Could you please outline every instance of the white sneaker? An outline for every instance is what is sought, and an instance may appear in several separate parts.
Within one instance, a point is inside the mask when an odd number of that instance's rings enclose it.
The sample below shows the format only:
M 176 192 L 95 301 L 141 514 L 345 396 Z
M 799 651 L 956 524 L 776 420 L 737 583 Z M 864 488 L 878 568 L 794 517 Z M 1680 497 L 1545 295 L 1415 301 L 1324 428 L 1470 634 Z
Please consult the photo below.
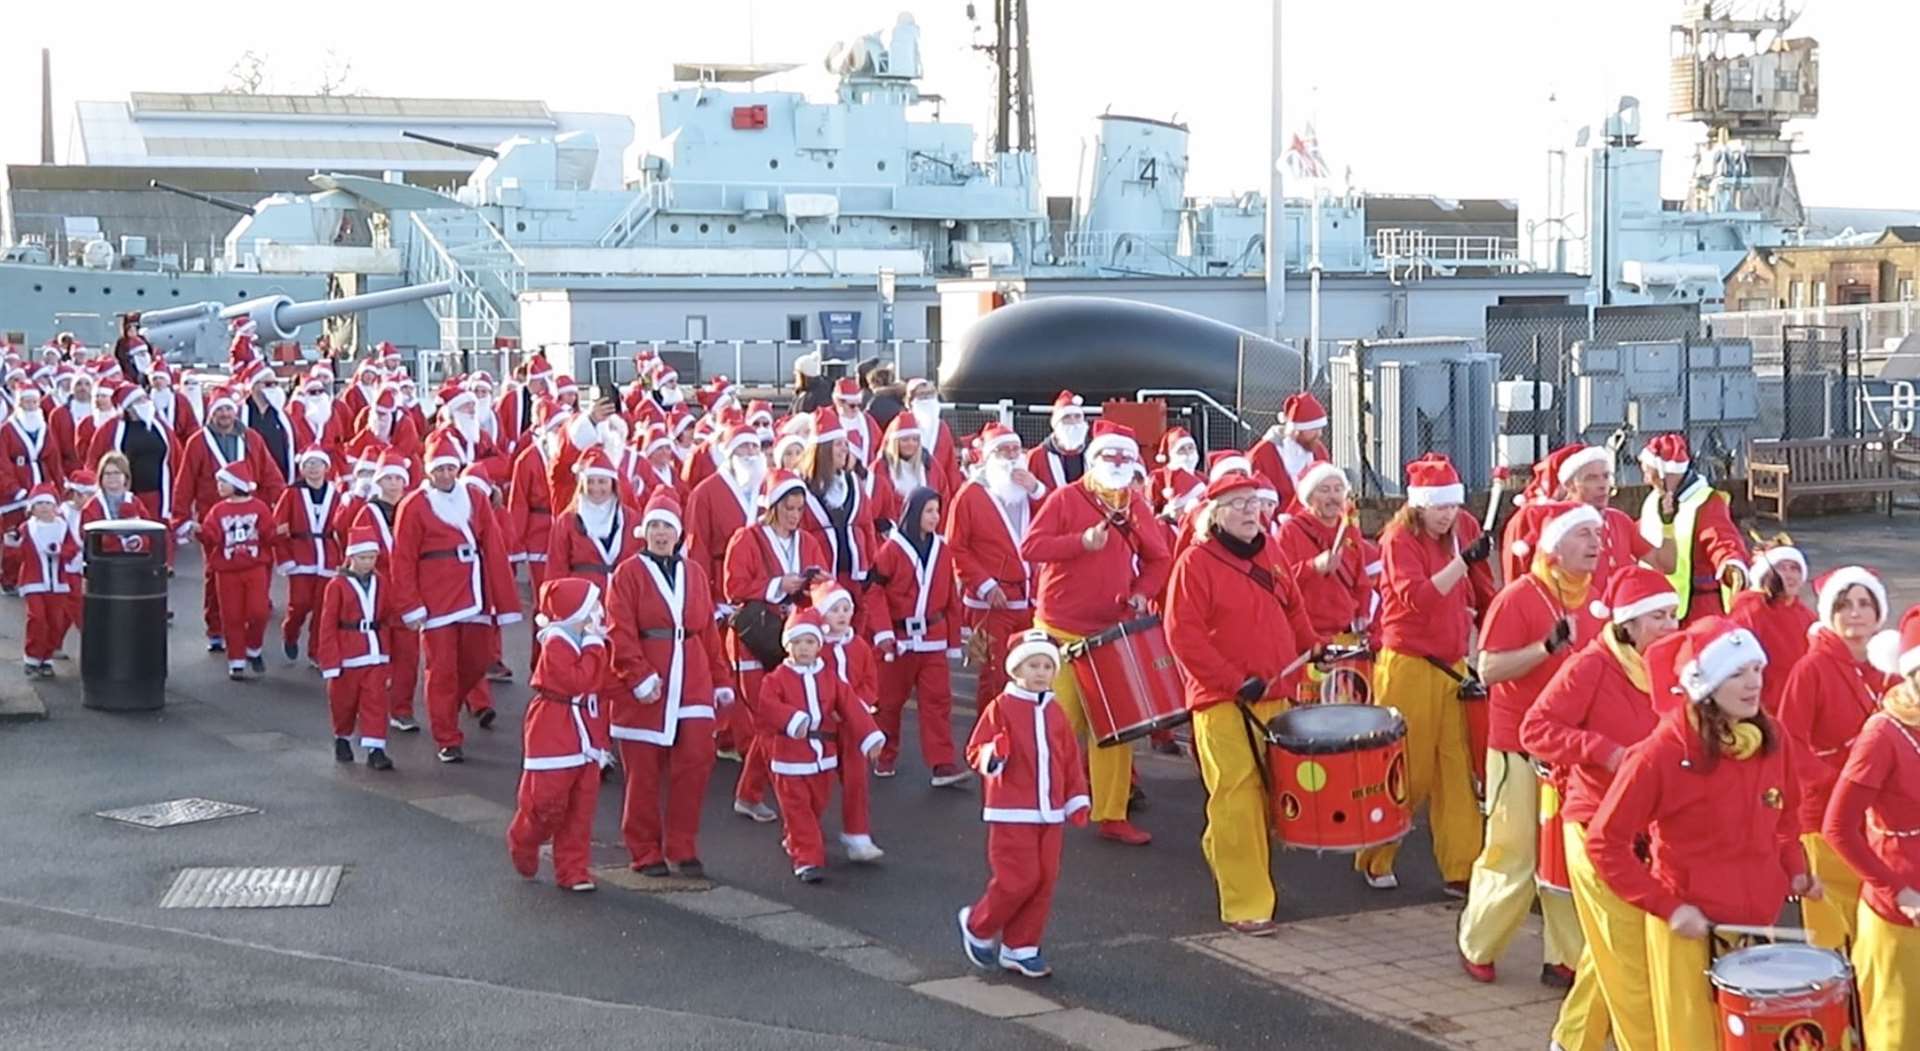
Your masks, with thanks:
M 883 857 L 885 852 L 875 844 L 870 835 L 842 835 L 841 840 L 851 861 L 861 863 L 869 863 L 877 861 Z
M 778 814 L 764 802 L 750 804 L 736 798 L 733 803 L 733 811 L 758 823 L 770 823 L 778 820 Z
M 1399 888 L 1397 877 L 1392 873 L 1377 876 L 1370 873 L 1365 873 L 1364 878 L 1369 887 L 1376 890 L 1390 890 Z

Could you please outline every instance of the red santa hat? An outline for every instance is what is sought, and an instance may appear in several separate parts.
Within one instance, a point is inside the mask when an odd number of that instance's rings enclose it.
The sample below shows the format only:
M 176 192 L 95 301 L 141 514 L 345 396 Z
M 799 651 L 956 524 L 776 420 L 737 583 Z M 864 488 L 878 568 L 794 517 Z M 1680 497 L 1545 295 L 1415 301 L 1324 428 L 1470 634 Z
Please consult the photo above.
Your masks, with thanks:
M 337 379 L 335 371 L 329 362 L 322 360 L 310 366 L 306 378 L 311 382 L 316 381 L 331 384 Z
M 96 398 L 102 394 L 108 395 L 115 407 L 123 411 L 127 411 L 134 401 L 149 398 L 148 392 L 137 385 L 108 380 L 102 382 L 95 393 Z
M 1593 465 L 1604 465 L 1611 471 L 1614 461 L 1613 451 L 1605 445 L 1586 445 L 1575 442 L 1554 451 L 1549 460 L 1552 471 L 1552 478 L 1557 487 L 1567 486 L 1579 472 Z
M 1208 478 L 1210 482 L 1225 475 L 1234 473 L 1252 475 L 1254 471 L 1250 459 L 1245 455 L 1235 450 L 1221 450 L 1210 453 L 1207 460 Z
M 433 433 L 427 442 L 424 469 L 429 473 L 442 467 L 460 467 L 464 465 L 464 460 L 451 435 L 443 431 Z
M 1639 458 L 1642 465 L 1651 474 L 1681 475 L 1686 473 L 1691 463 L 1690 452 L 1685 437 L 1677 432 L 1655 436 L 1642 451 Z
M 539 590 L 537 624 L 542 627 L 557 625 L 579 625 L 588 620 L 599 603 L 600 589 L 595 583 L 584 578 L 569 576 L 545 581 Z
M 1164 431 L 1161 438 L 1155 459 L 1156 463 L 1166 464 L 1171 462 L 1172 454 L 1177 446 L 1184 442 L 1193 442 L 1191 434 L 1185 427 L 1174 426 Z
M 1084 401 L 1082 397 L 1068 390 L 1063 390 L 1055 397 L 1050 410 L 1050 417 L 1056 423 L 1064 412 L 1084 412 Z
M 493 377 L 486 370 L 476 370 L 467 377 L 465 385 L 470 388 L 478 388 L 482 387 L 489 388 L 493 387 L 494 383 Z
M 380 370 L 371 362 L 362 362 L 355 369 L 353 375 L 354 382 L 359 385 L 370 386 L 378 382 L 380 378 Z
M 440 410 L 450 414 L 460 408 L 476 404 L 476 397 L 463 381 L 461 377 L 451 377 L 442 384 L 437 393 Z
M 411 464 L 408 458 L 397 451 L 391 449 L 387 449 L 381 452 L 376 462 L 374 479 L 376 483 L 387 476 L 396 476 L 405 484 L 411 484 Z
M 1252 490 L 1257 493 L 1261 483 L 1251 475 L 1234 472 L 1227 472 L 1210 482 L 1205 491 L 1205 498 L 1210 501 L 1219 500 L 1232 493 Z
M 655 452 L 663 448 L 669 447 L 672 443 L 666 432 L 664 423 L 656 421 L 647 423 L 638 430 L 636 444 L 643 456 L 650 456 Z
M 789 644 L 799 637 L 811 635 L 818 640 L 824 641 L 825 627 L 824 619 L 819 610 L 810 607 L 796 609 L 787 616 L 782 635 L 782 644 Z
M 223 407 L 237 412 L 239 408 L 238 398 L 232 388 L 223 385 L 214 387 L 207 397 L 206 411 L 209 416 Z
M 724 455 L 729 456 L 742 447 L 752 447 L 757 449 L 759 444 L 759 434 L 745 424 L 737 424 L 728 428 L 723 432 L 721 444 Z
M 665 485 L 655 486 L 648 496 L 639 525 L 634 536 L 644 539 L 644 531 L 647 526 L 657 521 L 670 525 L 678 533 L 684 532 L 681 506 L 672 487 Z
M 679 382 L 678 371 L 661 361 L 654 363 L 652 370 L 652 381 L 656 387 L 677 386 Z
M 1012 639 L 1003 668 L 1010 677 L 1017 667 L 1028 659 L 1035 656 L 1045 656 L 1052 659 L 1057 669 L 1062 659 L 1059 649 L 1044 630 L 1032 629 L 1021 633 Z
M 1883 627 L 1889 616 L 1888 596 L 1884 583 L 1876 573 L 1860 565 L 1846 565 L 1827 572 L 1814 580 L 1816 592 L 1816 608 L 1821 624 L 1829 624 L 1842 595 L 1851 588 L 1857 586 L 1865 588 L 1874 600 L 1878 614 L 1875 628 Z
M 1920 672 L 1920 605 L 1908 609 L 1900 619 L 1898 629 L 1878 632 L 1869 643 L 1869 657 L 1875 667 L 1888 674 L 1909 677 Z
M 923 395 L 933 395 L 935 391 L 935 385 L 931 379 L 924 377 L 916 377 L 907 381 L 905 388 L 906 397 L 908 401 L 916 400 Z
M 1298 392 L 1288 397 L 1283 404 L 1283 417 L 1286 431 L 1291 434 L 1325 429 L 1328 423 L 1327 412 L 1314 395 L 1308 392 Z
M 1407 465 L 1406 471 L 1407 481 L 1406 495 L 1407 505 L 1415 507 L 1435 507 L 1462 506 L 1465 502 L 1464 488 L 1454 467 L 1444 454 L 1429 453 Z
M 849 377 L 841 377 L 834 385 L 832 398 L 835 402 L 844 405 L 851 405 L 858 406 L 862 400 L 862 393 L 856 379 Z
M 1314 461 L 1300 476 L 1295 487 L 1296 498 L 1304 505 L 1305 500 L 1318 486 L 1331 479 L 1337 479 L 1344 485 L 1350 485 L 1344 471 L 1328 461 Z
M 348 543 L 345 549 L 345 555 L 350 558 L 362 554 L 378 554 L 382 547 L 379 531 L 371 522 L 353 526 L 349 533 Z
M 331 454 L 320 445 L 314 444 L 303 449 L 296 458 L 295 464 L 296 468 L 303 465 L 310 460 L 317 460 L 330 469 L 333 464 Z
M 1783 534 L 1778 543 L 1755 545 L 1749 576 L 1749 587 L 1756 590 L 1764 590 L 1767 576 L 1772 575 L 1778 565 L 1788 562 L 1799 564 L 1803 577 L 1810 574 L 1809 562 L 1803 550 L 1785 540 Z M 1886 603 L 1882 600 L 1881 606 L 1884 613 Z
M 70 473 L 66 480 L 67 488 L 76 492 L 84 494 L 90 494 L 97 491 L 97 480 L 94 472 L 86 469 L 79 469 Z
M 1118 451 L 1137 460 L 1140 454 L 1134 431 L 1129 427 L 1109 420 L 1103 419 L 1094 423 L 1085 453 L 1087 459 L 1097 459 L 1106 452 Z
M 998 448 L 1009 444 L 1019 449 L 1022 443 L 1018 433 L 996 420 L 984 425 L 976 440 L 982 456 L 989 455 Z
M 1681 640 L 1671 662 L 1675 685 L 1691 700 L 1697 703 L 1706 700 L 1712 693 L 1747 666 L 1757 664 L 1763 667 L 1767 664 L 1767 655 L 1754 634 L 1723 616 L 1707 616 L 1677 633 Z
M 670 439 L 677 440 L 695 421 L 690 412 L 683 408 L 676 408 L 667 416 L 666 429 Z
M 391 415 L 398 410 L 398 392 L 391 386 L 383 386 L 372 400 L 369 406 L 372 411 Z
M 813 426 L 810 441 L 814 445 L 822 445 L 846 438 L 846 433 L 840 424 L 838 415 L 833 409 L 824 407 L 813 413 Z
M 854 601 L 852 594 L 834 578 L 830 576 L 817 581 L 809 591 L 810 604 L 813 609 L 824 612 L 843 599 L 852 605 Z
M 43 482 L 34 486 L 29 493 L 26 504 L 29 509 L 38 503 L 58 504 L 60 494 L 52 482 Z
M 1589 612 L 1595 619 L 1607 619 L 1616 624 L 1624 624 L 1637 617 L 1664 609 L 1677 609 L 1680 599 L 1665 576 L 1654 570 L 1636 564 L 1615 569 L 1609 576 L 1603 595 L 1589 604 Z
M 895 415 L 888 425 L 883 436 L 883 444 L 890 447 L 897 441 L 904 438 L 924 439 L 922 432 L 911 413 L 904 412 Z
M 240 492 L 250 492 L 256 487 L 252 466 L 246 460 L 236 460 L 217 470 L 215 476 L 218 481 L 223 482 Z
M 577 396 L 579 392 L 577 383 L 571 375 L 561 374 L 553 378 L 554 396 L 558 399 L 570 395 Z
M 1603 520 L 1599 511 L 1585 502 L 1556 502 L 1529 506 L 1540 522 L 1537 544 L 1539 550 L 1550 555 L 1556 554 L 1559 545 L 1576 530 L 1584 526 L 1602 528 Z M 1524 558 L 1528 553 L 1527 542 L 1523 539 L 1514 542 L 1514 554 Z
M 772 426 L 774 416 L 771 405 L 768 401 L 755 399 L 749 402 L 745 412 L 745 419 L 748 424 Z
M 545 380 L 550 382 L 552 378 L 553 367 L 543 354 L 539 354 L 530 358 L 526 366 L 526 375 L 529 382 L 536 380 Z
M 463 466 L 458 477 L 464 483 L 480 492 L 483 496 L 491 497 L 499 483 L 493 468 L 486 462 L 476 462 Z
M 583 483 L 586 479 L 598 477 L 617 482 L 619 478 L 619 473 L 611 458 L 603 447 L 596 446 L 580 457 L 576 462 L 574 472 Z
M 804 479 L 793 471 L 776 469 L 769 472 L 763 483 L 761 493 L 757 502 L 760 510 L 764 511 L 771 508 L 787 495 L 794 492 L 804 492 L 806 487 Z
M 14 380 L 10 385 L 10 391 L 16 399 L 25 396 L 40 397 L 42 392 L 39 387 L 29 380 L 23 378 Z

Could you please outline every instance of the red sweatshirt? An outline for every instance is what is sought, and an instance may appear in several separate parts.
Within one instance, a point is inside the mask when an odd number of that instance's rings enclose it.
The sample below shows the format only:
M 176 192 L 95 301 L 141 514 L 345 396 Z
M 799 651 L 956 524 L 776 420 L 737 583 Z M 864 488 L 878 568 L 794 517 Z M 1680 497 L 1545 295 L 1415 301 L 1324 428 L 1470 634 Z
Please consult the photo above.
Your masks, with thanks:
M 1847 758 L 1820 830 L 1837 853 L 1863 878 L 1862 900 L 1887 922 L 1913 927 L 1894 903 L 1903 888 L 1920 888 L 1920 732 L 1883 713 L 1868 720 Z
M 1768 715 L 1778 715 L 1789 672 L 1808 651 L 1809 632 L 1818 623 L 1815 613 L 1794 596 L 1784 596 L 1779 602 L 1769 601 L 1764 591 L 1748 590 L 1736 595 L 1729 618 L 1755 635 L 1767 656 L 1771 671 L 1765 676 L 1762 689 L 1762 704 Z
M 1489 605 L 1479 641 L 1481 653 L 1519 650 L 1545 640 L 1563 616 L 1571 619 L 1574 633 L 1571 645 L 1554 652 L 1521 677 L 1489 686 L 1488 747 L 1509 752 L 1521 752 L 1520 727 L 1524 716 L 1558 670 L 1578 648 L 1593 639 L 1601 627 L 1584 602 L 1570 611 L 1552 594 L 1549 585 L 1529 573 L 1503 587 Z
M 230 572 L 271 566 L 273 558 L 270 534 L 273 518 L 271 509 L 257 497 L 248 496 L 241 499 L 222 499 L 210 507 L 200 522 L 200 539 L 209 572 Z
M 1590 823 L 1615 776 L 1608 761 L 1645 739 L 1659 722 L 1649 695 L 1634 685 L 1604 641 L 1597 638 L 1577 650 L 1559 668 L 1524 715 L 1519 730 L 1521 746 L 1528 754 L 1555 767 L 1555 778 L 1565 796 L 1561 811 L 1568 822 Z
M 1431 582 L 1459 551 L 1471 545 L 1483 530 L 1469 514 L 1458 515 L 1452 536 L 1436 538 L 1419 529 L 1390 524 L 1380 538 L 1384 565 L 1379 640 L 1381 647 L 1412 656 L 1429 657 L 1451 664 L 1465 658 L 1476 609 L 1485 609 L 1495 593 L 1490 569 L 1485 562 L 1470 567 L 1467 576 L 1443 595 Z
M 1842 638 L 1824 626 L 1816 631 L 1805 655 L 1788 673 L 1777 676 L 1785 681 L 1777 719 L 1796 748 L 1796 772 L 1800 779 L 1800 832 L 1819 832 L 1832 792 L 1854 742 L 1868 718 L 1878 710 L 1880 698 L 1897 680 L 1864 661 L 1856 661 Z
M 1165 608 L 1168 644 L 1182 673 L 1187 709 L 1198 710 L 1231 700 L 1247 677 L 1256 675 L 1268 683 L 1263 700 L 1292 697 L 1294 676 L 1282 676 L 1282 671 L 1301 653 L 1316 645 L 1317 637 L 1292 578 L 1280 562 L 1273 543 L 1266 539 L 1250 561 L 1227 550 L 1218 538 L 1210 536 L 1192 543 L 1175 562 Z
M 1172 564 L 1164 532 L 1156 526 L 1146 498 L 1130 493 L 1122 524 L 1109 527 L 1107 543 L 1099 550 L 1087 551 L 1081 538 L 1086 530 L 1105 520 L 1111 510 L 1085 483 L 1059 488 L 1047 496 L 1021 544 L 1021 558 L 1039 566 L 1035 618 L 1050 627 L 1074 635 L 1091 635 L 1134 617 L 1127 600 L 1135 595 L 1150 600 L 1160 595 Z
M 1350 525 L 1341 540 L 1342 551 L 1331 574 L 1321 575 L 1312 564 L 1321 553 L 1331 549 L 1338 527 L 1326 527 L 1310 514 L 1288 516 L 1279 529 L 1279 557 L 1286 564 L 1305 603 L 1308 616 L 1321 641 L 1329 641 L 1334 635 L 1351 630 L 1355 620 L 1367 618 L 1373 592 L 1365 574 L 1364 557 L 1358 527 Z

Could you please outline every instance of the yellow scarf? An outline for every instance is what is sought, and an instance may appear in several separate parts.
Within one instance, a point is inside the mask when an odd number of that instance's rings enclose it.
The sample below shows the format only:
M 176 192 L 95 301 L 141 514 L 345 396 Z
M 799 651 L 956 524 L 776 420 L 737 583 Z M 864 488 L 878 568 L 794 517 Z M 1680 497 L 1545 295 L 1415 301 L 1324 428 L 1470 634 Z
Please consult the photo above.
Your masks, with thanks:
M 1649 676 L 1643 656 L 1629 644 L 1620 641 L 1608 625 L 1601 630 L 1601 638 L 1608 651 L 1615 659 L 1634 687 L 1643 693 L 1651 694 Z
M 1117 510 L 1125 509 L 1130 502 L 1131 491 L 1125 488 L 1115 490 L 1102 487 L 1093 480 L 1091 473 L 1083 476 L 1082 480 L 1086 488 L 1108 507 Z
M 1920 729 L 1920 686 L 1916 686 L 1915 679 L 1908 678 L 1902 680 L 1886 692 L 1881 701 L 1882 708 L 1891 716 L 1909 728 Z
M 1742 720 L 1721 731 L 1719 743 L 1722 754 L 1737 761 L 1749 759 L 1758 753 L 1764 742 L 1764 735 L 1760 727 L 1750 721 Z M 1688 719 L 1697 734 L 1700 730 L 1700 715 L 1697 707 L 1690 705 L 1688 709 Z
M 1535 553 L 1530 569 L 1531 575 L 1542 582 L 1559 601 L 1564 609 L 1576 610 L 1586 605 L 1592 579 L 1591 573 L 1575 574 L 1563 570 L 1544 553 Z

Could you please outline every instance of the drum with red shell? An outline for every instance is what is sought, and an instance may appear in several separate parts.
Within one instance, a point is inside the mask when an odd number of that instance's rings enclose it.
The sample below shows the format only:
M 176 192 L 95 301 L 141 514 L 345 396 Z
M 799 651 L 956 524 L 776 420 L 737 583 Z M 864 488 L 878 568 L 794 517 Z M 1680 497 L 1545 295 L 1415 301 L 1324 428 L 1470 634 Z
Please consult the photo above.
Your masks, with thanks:
M 1115 746 L 1187 722 L 1192 714 L 1185 708 L 1182 684 L 1158 616 L 1149 616 L 1126 622 L 1061 648 L 1075 676 L 1086 715 L 1096 741 L 1101 746 Z
M 1274 830 L 1285 846 L 1320 851 L 1351 852 L 1400 840 L 1410 829 L 1409 786 L 1404 747 L 1406 723 L 1396 709 L 1369 705 L 1324 704 L 1285 711 L 1268 723 L 1270 785 Z
M 1570 894 L 1570 879 L 1561 794 L 1545 765 L 1535 763 L 1539 786 L 1539 818 L 1536 857 L 1536 885 L 1541 891 Z
M 1808 945 L 1783 943 L 1758 945 L 1732 951 L 1713 960 L 1709 972 L 1720 1017 L 1721 1051 L 1858 1051 L 1863 1041 L 1853 1022 L 1853 972 L 1847 960 L 1837 952 Z

